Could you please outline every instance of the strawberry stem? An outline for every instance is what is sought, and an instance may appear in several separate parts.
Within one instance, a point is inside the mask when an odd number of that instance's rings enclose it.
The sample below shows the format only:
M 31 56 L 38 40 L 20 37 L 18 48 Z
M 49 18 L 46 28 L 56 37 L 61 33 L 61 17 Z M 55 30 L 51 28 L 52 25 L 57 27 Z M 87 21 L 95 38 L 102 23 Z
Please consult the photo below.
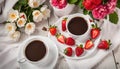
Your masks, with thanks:
M 58 33 L 54 36 L 58 37 L 62 34 L 60 33 Z
M 67 49 L 66 50 L 65 48 L 64 53 L 67 54 Z
M 111 41 L 109 39 L 108 42 L 109 46 L 112 45 Z
M 91 26 L 93 27 L 91 28 L 95 28 L 95 25 L 93 23 Z
M 80 47 L 83 48 L 83 46 L 84 45 L 80 44 Z
M 67 20 L 69 18 L 65 17 L 64 20 Z

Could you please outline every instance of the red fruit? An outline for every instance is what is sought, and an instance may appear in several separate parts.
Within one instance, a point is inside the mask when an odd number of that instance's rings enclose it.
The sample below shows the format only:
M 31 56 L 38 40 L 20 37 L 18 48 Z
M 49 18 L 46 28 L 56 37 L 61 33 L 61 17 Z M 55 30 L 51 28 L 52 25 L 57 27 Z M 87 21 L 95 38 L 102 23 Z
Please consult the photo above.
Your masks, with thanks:
M 66 22 L 67 18 L 64 18 L 64 20 L 62 20 L 62 31 L 65 31 L 66 29 Z
M 25 20 L 25 16 L 23 15 L 19 18 L 24 18 Z
M 93 27 L 91 30 L 91 38 L 93 39 L 97 38 L 100 34 L 100 27 L 99 29 L 96 24 L 96 26 L 94 25 L 92 25 Z
M 75 49 L 76 55 L 77 56 L 83 55 L 81 54 L 84 52 L 83 45 L 79 45 L 81 46 L 77 46 Z
M 72 53 L 73 51 L 71 47 L 67 47 L 64 51 L 64 54 L 68 56 L 72 56 Z
M 93 22 L 93 20 L 91 19 L 88 20 L 91 22 Z
M 63 35 L 59 34 L 56 35 L 58 41 L 63 44 L 65 43 L 65 39 L 66 39 Z
M 109 49 L 109 47 L 111 44 L 110 39 L 109 41 L 103 40 L 98 44 L 98 48 L 101 49 Z
M 50 30 L 51 35 L 55 35 L 57 31 L 56 29 L 57 27 L 55 25 L 53 26 L 50 25 L 49 32 Z
M 85 49 L 91 49 L 94 45 L 94 44 L 91 40 L 87 40 L 85 44 Z
M 75 40 L 73 38 L 69 37 L 67 38 L 66 39 L 66 43 L 65 41 L 66 44 L 71 46 L 74 45 L 75 45 Z

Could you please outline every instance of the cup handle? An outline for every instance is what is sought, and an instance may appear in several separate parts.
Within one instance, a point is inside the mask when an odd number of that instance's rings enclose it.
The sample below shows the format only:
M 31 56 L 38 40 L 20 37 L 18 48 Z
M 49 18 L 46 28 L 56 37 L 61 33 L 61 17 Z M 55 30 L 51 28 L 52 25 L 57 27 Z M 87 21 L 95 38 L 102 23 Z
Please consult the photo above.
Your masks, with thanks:
M 18 60 L 19 63 L 23 63 L 27 61 L 26 60 L 25 58 L 22 58 Z

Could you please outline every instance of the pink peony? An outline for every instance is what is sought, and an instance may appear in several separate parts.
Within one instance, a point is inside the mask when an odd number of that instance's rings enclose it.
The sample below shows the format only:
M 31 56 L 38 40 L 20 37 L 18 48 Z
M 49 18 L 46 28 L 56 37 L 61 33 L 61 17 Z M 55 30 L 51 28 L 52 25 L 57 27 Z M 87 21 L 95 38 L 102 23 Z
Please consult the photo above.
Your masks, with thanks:
M 99 6 L 94 9 L 93 8 L 92 14 L 95 19 L 103 19 L 109 12 L 106 5 L 99 5 Z
M 110 1 L 106 4 L 107 6 L 108 11 L 109 9 L 109 13 L 108 14 L 112 13 L 114 10 L 116 6 L 117 0 L 108 0 Z
M 52 1 L 52 5 L 55 6 L 57 6 L 59 4 L 58 1 L 59 0 L 50 0 Z
M 52 1 L 52 5 L 60 9 L 64 8 L 64 6 L 65 8 L 67 4 L 67 0 L 50 0 Z

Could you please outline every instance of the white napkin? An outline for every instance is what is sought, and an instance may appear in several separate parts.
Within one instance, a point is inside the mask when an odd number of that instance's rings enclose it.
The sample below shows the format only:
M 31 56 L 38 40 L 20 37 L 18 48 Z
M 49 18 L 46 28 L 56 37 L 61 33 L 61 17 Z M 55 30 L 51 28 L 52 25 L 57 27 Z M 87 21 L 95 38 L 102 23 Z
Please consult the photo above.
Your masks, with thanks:
M 12 9 L 12 8 L 18 0 L 6 0 L 6 1 L 3 11 L 2 15 L 0 15 L 0 23 L 1 23 L 7 20 L 8 11 L 11 9 Z M 0 1 L 1 2 L 4 0 Z
M 120 37 L 120 21 L 118 23 L 117 25 L 111 23 L 107 20 L 104 20 L 105 22 L 102 27 L 102 32 L 101 30 L 102 34 L 102 39 L 110 39 L 112 43 L 112 46 L 109 51 L 99 50 L 98 51 L 95 55 L 87 59 L 79 60 L 74 60 L 66 59 L 66 60 L 68 64 L 70 69 L 90 69 L 94 66 L 99 62 L 107 55 L 113 50 L 118 47 L 118 46 L 120 42 L 119 35 Z M 119 15 L 120 17 L 120 9 L 119 11 L 117 8 L 117 12 Z M 120 18 L 119 16 L 119 21 L 120 19 Z

